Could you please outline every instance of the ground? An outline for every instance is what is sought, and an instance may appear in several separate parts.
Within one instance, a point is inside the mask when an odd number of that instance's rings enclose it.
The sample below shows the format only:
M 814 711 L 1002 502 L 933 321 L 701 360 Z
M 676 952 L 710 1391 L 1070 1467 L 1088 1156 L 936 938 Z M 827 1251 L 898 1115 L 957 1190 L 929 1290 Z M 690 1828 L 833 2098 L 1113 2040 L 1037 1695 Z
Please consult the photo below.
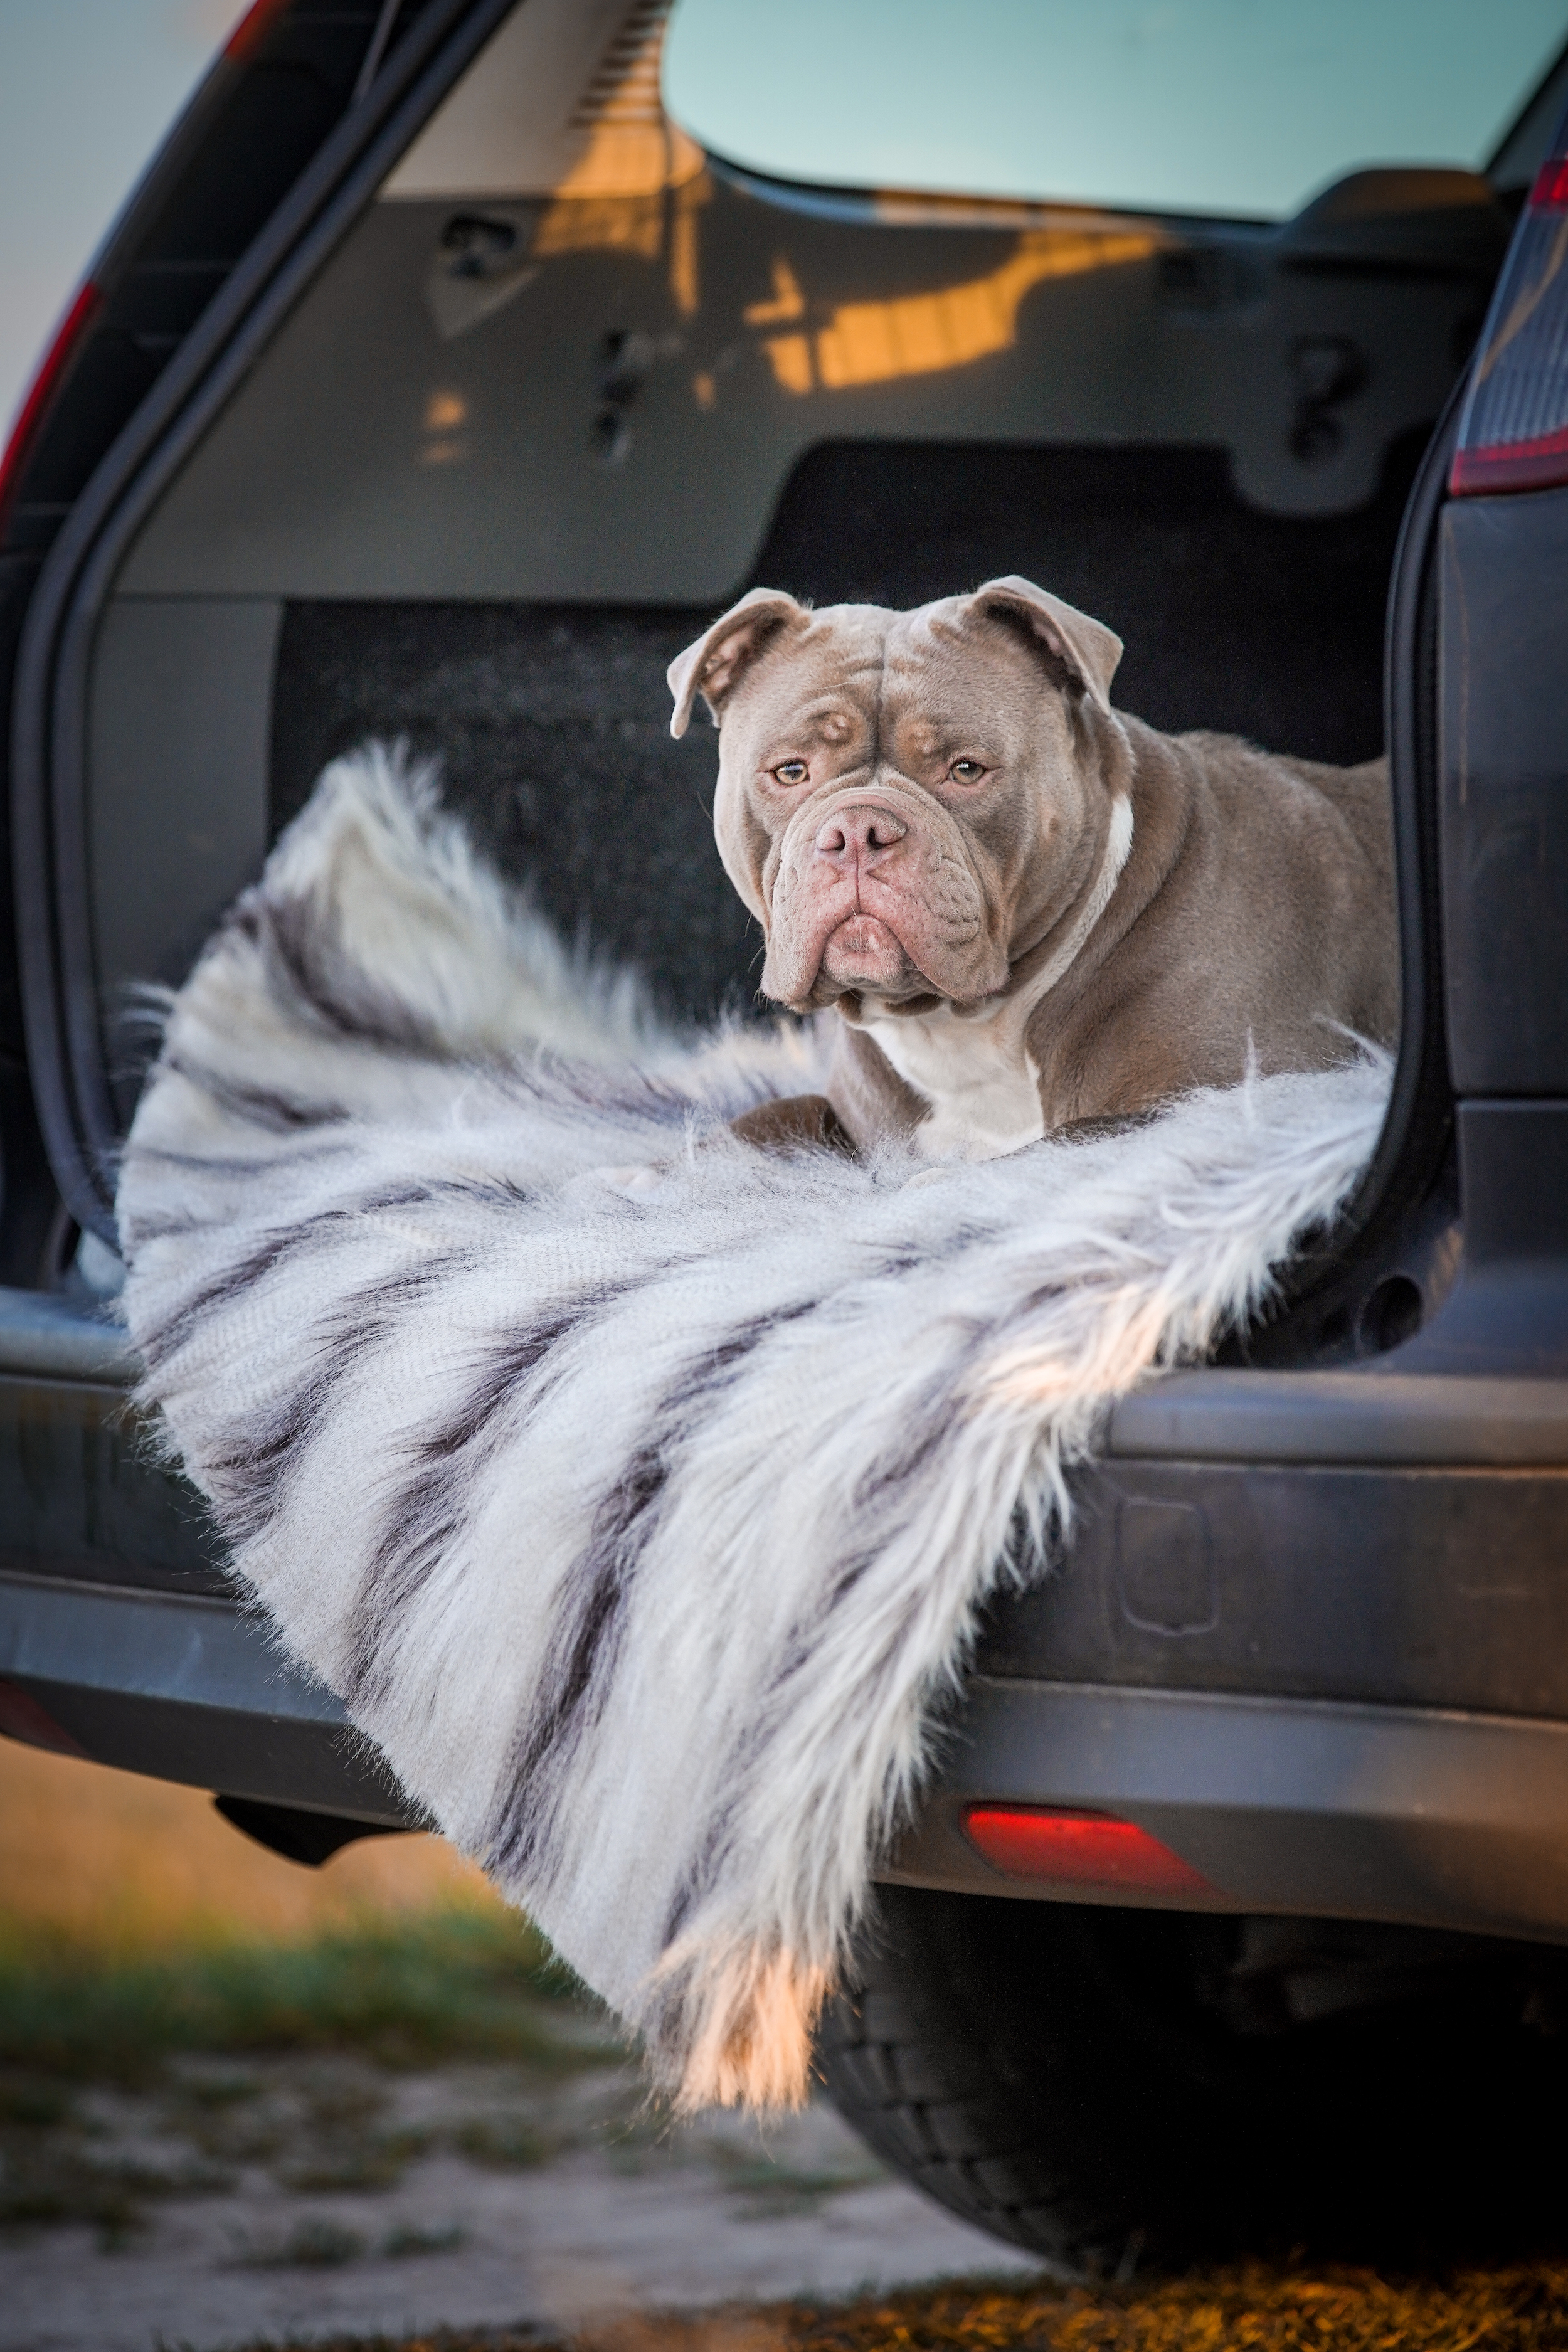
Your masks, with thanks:
M 391 1839 L 350 1848 L 317 1874 L 268 1856 L 215 1817 L 206 1799 L 0 1743 L 0 2347 L 8 2352 L 148 2352 L 158 2340 L 195 2347 L 527 2320 L 549 2335 L 651 2307 L 847 2293 L 945 2273 L 1035 2274 L 1035 2266 L 947 2216 L 885 2173 L 825 2105 L 769 2128 L 723 2115 L 676 2128 L 648 2105 L 639 2073 L 604 2016 L 549 1964 L 536 1939 L 433 1839 Z
M 308 2343 L 352 2352 L 1568 2352 L 1568 2265 L 1545 2262 L 1411 2278 L 1283 2264 L 1099 2284 L 1066 2281 L 961 2224 L 883 2172 L 825 2105 L 769 2129 L 721 2116 L 674 2128 L 648 2105 L 635 2065 L 604 2016 L 550 1962 L 536 1938 L 434 1839 L 384 1840 L 347 1849 L 321 1873 L 303 1872 L 250 1845 L 215 1816 L 205 1798 L 0 1743 L 0 2352 L 200 2352 Z

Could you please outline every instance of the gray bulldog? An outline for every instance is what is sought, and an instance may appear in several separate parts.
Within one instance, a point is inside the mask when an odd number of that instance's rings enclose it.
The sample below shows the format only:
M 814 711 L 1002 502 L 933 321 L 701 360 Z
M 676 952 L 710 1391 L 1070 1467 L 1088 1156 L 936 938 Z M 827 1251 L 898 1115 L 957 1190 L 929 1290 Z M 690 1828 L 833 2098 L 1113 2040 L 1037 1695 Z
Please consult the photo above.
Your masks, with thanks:
M 763 993 L 798 1013 L 833 1007 L 838 1030 L 827 1095 L 755 1112 L 738 1125 L 755 1140 L 846 1139 L 859 1149 L 900 1130 L 924 1157 L 992 1158 L 1064 1128 L 1140 1114 L 1195 1086 L 1236 1084 L 1247 1071 L 1320 1070 L 1348 1057 L 1357 1037 L 1391 1045 L 1398 1024 L 1398 983 L 1386 763 L 1343 769 L 1262 752 L 1235 736 L 1166 736 L 1112 708 L 1109 690 L 1123 646 L 1111 630 L 1017 576 L 906 612 L 849 604 L 813 611 L 779 591 L 754 589 L 675 660 L 668 672 L 679 738 L 700 693 L 721 729 L 714 830 L 726 871 L 765 932 Z

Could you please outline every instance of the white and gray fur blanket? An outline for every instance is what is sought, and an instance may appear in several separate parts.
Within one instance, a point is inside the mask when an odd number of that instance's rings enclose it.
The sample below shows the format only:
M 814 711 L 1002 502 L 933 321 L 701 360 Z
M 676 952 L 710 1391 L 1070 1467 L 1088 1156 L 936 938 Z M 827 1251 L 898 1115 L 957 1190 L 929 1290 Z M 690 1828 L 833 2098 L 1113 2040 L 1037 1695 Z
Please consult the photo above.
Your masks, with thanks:
M 863 1909 L 878 1856 L 910 1813 L 983 1603 L 1068 1517 L 1065 1470 L 1089 1456 L 1110 1402 L 1164 1366 L 1196 1358 L 1258 1303 L 1298 1240 L 1340 1204 L 1374 1144 L 1388 1080 L 1380 1060 L 1193 1096 L 1136 1130 L 934 1170 L 893 1149 L 859 1164 L 820 1150 L 770 1156 L 733 1139 L 724 1121 L 767 1096 L 820 1086 L 822 1046 L 812 1030 L 676 1036 L 653 1019 L 636 983 L 589 971 L 478 860 L 426 774 L 374 751 L 335 764 L 179 992 L 125 1151 L 119 1202 L 129 1328 L 147 1367 L 142 1391 L 229 1542 L 236 1576 L 439 1823 L 643 2036 L 656 2076 L 681 2106 L 803 2096 L 814 2021 Z

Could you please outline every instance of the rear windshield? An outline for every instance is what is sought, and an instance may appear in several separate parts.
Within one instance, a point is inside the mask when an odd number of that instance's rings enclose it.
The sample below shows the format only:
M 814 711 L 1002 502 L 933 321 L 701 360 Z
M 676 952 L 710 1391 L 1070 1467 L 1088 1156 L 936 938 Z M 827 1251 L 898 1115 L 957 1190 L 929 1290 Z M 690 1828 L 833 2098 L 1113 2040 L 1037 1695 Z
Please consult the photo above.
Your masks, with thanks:
M 949 193 L 1265 220 L 1289 217 L 1316 192 L 1359 166 L 1412 163 L 1485 168 L 1568 38 L 1565 0 L 678 0 L 665 52 L 668 110 L 710 152 L 763 173 L 816 184 Z

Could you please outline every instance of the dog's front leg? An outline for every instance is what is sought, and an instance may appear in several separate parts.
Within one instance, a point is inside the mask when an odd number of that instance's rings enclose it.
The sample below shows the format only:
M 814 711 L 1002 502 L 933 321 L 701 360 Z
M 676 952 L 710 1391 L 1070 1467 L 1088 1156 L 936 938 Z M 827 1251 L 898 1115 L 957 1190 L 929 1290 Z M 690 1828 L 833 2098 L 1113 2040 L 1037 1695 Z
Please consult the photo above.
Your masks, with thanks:
M 788 1151 L 815 1147 L 828 1149 L 853 1158 L 857 1145 L 829 1099 L 825 1095 L 810 1094 L 771 1099 L 737 1117 L 731 1123 L 731 1131 L 742 1140 L 768 1151 Z

